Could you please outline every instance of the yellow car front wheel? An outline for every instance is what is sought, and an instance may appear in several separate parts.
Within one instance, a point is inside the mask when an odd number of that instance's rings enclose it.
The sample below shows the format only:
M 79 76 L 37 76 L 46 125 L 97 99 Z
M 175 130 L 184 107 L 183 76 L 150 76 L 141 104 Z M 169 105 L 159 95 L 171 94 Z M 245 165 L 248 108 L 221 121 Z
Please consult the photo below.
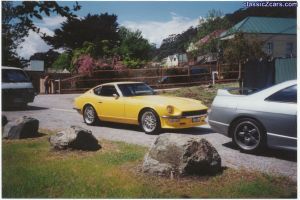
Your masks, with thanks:
M 157 134 L 160 132 L 161 128 L 160 120 L 158 116 L 154 110 L 150 109 L 147 109 L 143 111 L 140 118 L 140 125 L 143 130 L 146 134 Z

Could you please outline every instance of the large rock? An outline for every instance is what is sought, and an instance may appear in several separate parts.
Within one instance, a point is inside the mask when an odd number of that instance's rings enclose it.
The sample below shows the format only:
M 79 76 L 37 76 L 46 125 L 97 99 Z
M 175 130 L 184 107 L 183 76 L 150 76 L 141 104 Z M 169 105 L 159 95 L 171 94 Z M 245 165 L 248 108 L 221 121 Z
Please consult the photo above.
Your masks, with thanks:
M 77 126 L 71 126 L 71 127 L 65 130 L 61 131 L 54 135 L 49 138 L 49 141 L 52 146 L 56 149 L 60 150 L 69 149 L 88 150 L 95 151 L 101 148 L 101 147 L 98 143 L 98 141 L 93 135 L 91 131 Z
M 158 136 L 156 140 L 146 155 L 144 159 L 143 168 L 143 172 L 152 173 L 152 174 L 169 176 L 176 175 L 180 176 L 187 175 L 198 175 L 215 174 L 221 170 L 221 160 L 220 156 L 214 147 L 206 140 L 202 138 L 190 137 L 185 135 L 171 134 L 168 133 Z
M 14 121 L 10 122 L 7 123 L 4 127 L 2 135 L 2 138 L 9 139 L 19 139 L 36 137 L 38 136 L 39 122 L 37 119 L 25 116 L 23 116 Z

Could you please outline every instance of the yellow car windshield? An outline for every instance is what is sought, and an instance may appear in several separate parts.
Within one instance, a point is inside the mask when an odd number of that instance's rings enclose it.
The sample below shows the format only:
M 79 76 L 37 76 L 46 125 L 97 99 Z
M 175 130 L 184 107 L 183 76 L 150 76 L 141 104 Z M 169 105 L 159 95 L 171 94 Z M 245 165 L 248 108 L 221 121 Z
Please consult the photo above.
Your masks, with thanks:
M 125 96 L 137 96 L 150 95 L 154 95 L 155 93 L 151 87 L 146 84 L 142 83 L 134 83 L 132 84 L 118 84 L 118 86 L 121 91 L 124 97 Z

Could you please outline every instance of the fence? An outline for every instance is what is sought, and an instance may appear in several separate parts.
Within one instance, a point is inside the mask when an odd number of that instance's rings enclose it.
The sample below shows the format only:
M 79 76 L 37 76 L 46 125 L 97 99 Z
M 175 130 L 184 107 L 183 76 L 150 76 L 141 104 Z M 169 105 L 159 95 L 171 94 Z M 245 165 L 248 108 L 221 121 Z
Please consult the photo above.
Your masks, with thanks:
M 238 67 L 236 64 L 232 65 L 224 64 L 219 65 L 203 65 L 167 68 L 156 68 L 134 69 L 110 70 L 99 70 L 95 71 L 91 74 L 78 75 L 68 78 L 60 80 L 59 89 L 60 93 L 78 93 L 86 91 L 91 88 L 97 85 L 110 82 L 125 81 L 139 81 L 144 82 L 154 88 L 168 88 L 177 87 L 198 85 L 203 84 L 208 84 L 212 82 L 212 78 L 211 77 L 212 71 L 218 71 L 218 78 L 215 82 L 229 82 L 236 81 L 238 77 Z
M 41 71 L 26 71 L 26 72 L 29 76 L 37 93 L 43 93 L 43 84 L 41 84 L 41 79 L 45 76 L 45 72 Z M 55 80 L 64 79 L 71 76 L 70 74 L 62 73 L 46 73 L 51 76 L 51 78 Z

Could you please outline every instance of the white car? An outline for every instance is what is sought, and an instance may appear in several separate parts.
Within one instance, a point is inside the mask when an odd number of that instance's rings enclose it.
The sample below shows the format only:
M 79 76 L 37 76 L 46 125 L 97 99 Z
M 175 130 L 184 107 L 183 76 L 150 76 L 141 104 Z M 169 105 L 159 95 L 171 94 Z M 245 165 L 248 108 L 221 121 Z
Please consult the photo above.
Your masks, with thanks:
M 209 120 L 208 121 L 212 129 L 227 136 L 232 138 L 233 142 L 242 150 L 248 152 L 254 152 L 266 146 L 273 148 L 278 148 L 296 150 L 297 148 L 297 81 L 295 80 L 284 82 L 258 92 L 248 95 L 236 95 L 232 94 L 227 90 L 219 90 L 213 102 L 208 116 Z
M 33 102 L 34 99 L 36 94 L 33 86 L 28 76 L 25 71 L 19 68 L 11 67 L 4 67 L 3 65 L 2 70 L 2 103 L 3 107 L 25 107 L 29 102 Z

